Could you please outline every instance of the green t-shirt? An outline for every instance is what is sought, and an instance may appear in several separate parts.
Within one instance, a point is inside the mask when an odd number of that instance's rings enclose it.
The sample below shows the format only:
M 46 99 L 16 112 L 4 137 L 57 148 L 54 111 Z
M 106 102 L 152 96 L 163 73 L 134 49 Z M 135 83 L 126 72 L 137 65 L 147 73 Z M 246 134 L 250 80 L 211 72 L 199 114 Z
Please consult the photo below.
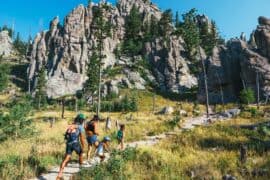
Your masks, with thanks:
M 120 129 L 117 134 L 117 139 L 122 139 L 123 137 L 123 133 Z

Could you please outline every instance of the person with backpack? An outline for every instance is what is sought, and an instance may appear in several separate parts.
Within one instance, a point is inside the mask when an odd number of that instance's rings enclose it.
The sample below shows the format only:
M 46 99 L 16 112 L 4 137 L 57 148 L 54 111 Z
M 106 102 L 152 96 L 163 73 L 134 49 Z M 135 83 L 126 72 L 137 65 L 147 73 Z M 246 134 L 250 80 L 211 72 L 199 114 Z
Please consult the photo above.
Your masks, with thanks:
M 83 161 L 83 154 L 84 144 L 83 131 L 84 133 L 83 125 L 85 118 L 86 117 L 82 114 L 79 114 L 75 119 L 73 123 L 70 125 L 68 127 L 65 134 L 66 146 L 66 152 L 65 157 L 60 166 L 60 169 L 58 174 L 57 179 L 61 179 L 63 174 L 64 169 L 70 160 L 73 152 L 74 150 L 79 156 L 79 164 L 82 165 Z
M 124 136 L 125 126 L 126 125 L 122 124 L 121 123 L 120 128 L 117 133 L 118 146 L 119 145 L 120 146 L 120 150 L 124 150 Z
M 96 154 L 101 160 L 102 163 L 104 161 L 106 156 L 105 155 L 105 151 L 107 152 L 111 151 L 109 149 L 109 142 L 111 141 L 110 137 L 104 137 L 104 140 L 103 138 L 102 142 L 99 143 L 96 151 Z
M 98 142 L 98 134 L 99 136 L 98 129 L 98 123 L 99 117 L 96 115 L 95 115 L 92 120 L 87 123 L 86 123 L 85 127 L 86 137 L 88 143 L 87 160 L 90 161 L 91 155 L 91 154 L 93 147 L 96 148 L 97 148 L 99 143 Z

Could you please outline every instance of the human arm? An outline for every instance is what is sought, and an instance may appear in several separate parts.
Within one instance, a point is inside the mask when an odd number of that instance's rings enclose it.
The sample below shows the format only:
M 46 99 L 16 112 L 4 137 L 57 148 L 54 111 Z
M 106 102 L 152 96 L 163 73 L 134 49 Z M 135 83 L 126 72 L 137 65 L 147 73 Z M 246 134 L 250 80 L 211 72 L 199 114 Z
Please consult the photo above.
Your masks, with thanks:
M 95 121 L 94 126 L 94 134 L 99 135 L 98 129 L 98 125 Z

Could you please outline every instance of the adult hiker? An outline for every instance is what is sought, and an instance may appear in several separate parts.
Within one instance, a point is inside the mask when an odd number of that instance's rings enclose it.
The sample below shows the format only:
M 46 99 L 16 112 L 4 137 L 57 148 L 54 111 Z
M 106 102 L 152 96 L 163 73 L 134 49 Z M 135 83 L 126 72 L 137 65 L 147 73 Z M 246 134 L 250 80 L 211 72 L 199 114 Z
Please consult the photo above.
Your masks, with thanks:
M 73 152 L 74 150 L 79 156 L 79 164 L 82 165 L 83 161 L 83 152 L 84 146 L 83 131 L 84 133 L 83 125 L 85 118 L 86 117 L 82 114 L 79 114 L 75 119 L 71 125 L 69 125 L 67 129 L 65 134 L 66 146 L 66 152 L 65 157 L 60 166 L 60 169 L 58 174 L 57 179 L 61 179 L 63 174 L 63 170 L 70 160 Z
M 122 124 L 121 123 L 120 128 L 117 133 L 118 146 L 120 147 L 120 150 L 124 150 L 124 136 L 125 126 L 126 125 Z
M 102 142 L 99 143 L 97 149 L 96 154 L 101 160 L 102 163 L 104 161 L 106 156 L 105 155 L 105 151 L 107 152 L 111 151 L 109 149 L 109 142 L 112 140 L 108 137 L 104 137 L 104 140 L 103 138 Z
M 88 143 L 87 160 L 90 161 L 91 156 L 91 152 L 93 148 L 97 148 L 98 144 L 98 134 L 99 136 L 98 129 L 98 123 L 99 117 L 96 115 L 95 115 L 92 120 L 87 123 L 86 122 L 85 128 L 86 136 L 87 136 L 86 138 Z

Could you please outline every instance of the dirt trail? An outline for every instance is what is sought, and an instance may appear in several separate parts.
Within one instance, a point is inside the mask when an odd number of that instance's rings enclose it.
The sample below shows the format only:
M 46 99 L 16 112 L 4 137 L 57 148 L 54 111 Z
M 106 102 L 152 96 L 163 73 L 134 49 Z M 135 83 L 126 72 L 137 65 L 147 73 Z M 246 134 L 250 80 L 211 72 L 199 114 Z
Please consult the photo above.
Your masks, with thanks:
M 169 132 L 162 134 L 154 136 L 149 136 L 144 140 L 129 143 L 125 144 L 130 147 L 135 147 L 152 146 L 156 144 L 161 140 L 172 134 L 174 134 L 183 130 L 188 130 L 192 129 L 197 126 L 208 125 L 209 123 L 206 116 L 199 116 L 201 117 L 196 117 L 187 119 L 182 125 L 182 126 L 183 127 L 176 131 Z M 80 170 L 79 164 L 75 162 L 72 162 L 68 164 L 68 165 L 65 169 L 63 175 L 64 179 L 66 180 L 70 179 L 73 175 L 79 172 Z M 57 176 L 59 170 L 59 166 L 53 168 L 46 174 L 44 174 L 37 178 L 34 179 L 36 180 L 55 180 Z M 95 159 L 94 157 L 88 165 L 85 161 L 85 164 L 81 167 L 85 168 L 89 168 L 95 166 L 95 165 L 100 163 L 99 158 L 95 157 Z M 217 121 L 214 116 L 209 117 L 211 118 L 212 122 Z M 109 155 L 107 155 L 107 158 L 109 158 Z

